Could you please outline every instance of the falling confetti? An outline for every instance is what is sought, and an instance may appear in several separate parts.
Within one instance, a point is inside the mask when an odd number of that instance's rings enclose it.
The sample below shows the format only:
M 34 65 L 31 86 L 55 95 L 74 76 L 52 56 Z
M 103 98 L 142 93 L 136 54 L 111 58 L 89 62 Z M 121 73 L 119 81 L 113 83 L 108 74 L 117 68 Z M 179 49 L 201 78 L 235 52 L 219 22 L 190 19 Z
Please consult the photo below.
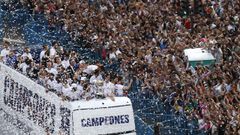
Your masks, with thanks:
M 208 134 L 210 130 L 235 134 L 239 131 L 239 92 L 240 91 L 239 76 L 240 71 L 239 66 L 240 57 L 239 32 L 239 1 L 208 1 L 202 0 L 202 3 L 194 1 L 194 3 L 185 1 L 164 1 L 151 0 L 139 2 L 124 0 L 119 0 L 115 2 L 110 1 L 94 0 L 85 1 L 81 0 L 73 2 L 69 0 L 61 1 L 32 1 L 28 2 L 24 0 L 20 2 L 16 0 L 0 1 L 0 38 L 10 42 L 16 56 L 24 53 L 25 47 L 31 47 L 30 51 L 33 58 L 39 63 L 40 53 L 43 45 L 51 46 L 57 40 L 59 45 L 70 52 L 76 51 L 80 60 L 84 60 L 88 64 L 95 64 L 114 75 L 123 77 L 123 85 L 128 84 L 130 79 L 134 79 L 131 90 L 127 93 L 132 102 L 135 116 L 136 128 L 138 134 L 149 135 L 155 133 L 171 135 L 181 135 L 188 134 L 193 135 Z M 204 62 L 198 62 L 196 67 L 186 67 L 187 63 L 182 53 L 185 48 L 204 48 L 213 54 L 216 59 L 216 64 L 209 67 L 203 66 Z M 18 122 L 17 118 L 10 116 L 1 109 L 0 122 L 0 130 L 2 134 L 15 134 L 15 131 L 20 130 L 19 134 L 29 134 L 31 127 Z M 8 61 L 7 65 L 12 66 L 12 61 Z M 34 74 L 28 74 L 28 76 L 34 76 Z M 81 76 L 77 79 L 81 80 Z

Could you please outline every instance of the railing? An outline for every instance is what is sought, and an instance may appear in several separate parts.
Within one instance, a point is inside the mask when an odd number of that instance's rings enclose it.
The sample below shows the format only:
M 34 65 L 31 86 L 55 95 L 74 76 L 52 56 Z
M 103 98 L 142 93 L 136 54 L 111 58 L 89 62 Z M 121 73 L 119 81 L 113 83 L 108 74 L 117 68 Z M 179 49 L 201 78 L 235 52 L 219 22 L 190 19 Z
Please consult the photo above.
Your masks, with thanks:
M 153 128 L 142 120 L 141 117 L 140 117 L 137 115 L 135 115 L 135 125 L 137 133 L 137 135 L 153 135 L 154 133 L 154 132 Z

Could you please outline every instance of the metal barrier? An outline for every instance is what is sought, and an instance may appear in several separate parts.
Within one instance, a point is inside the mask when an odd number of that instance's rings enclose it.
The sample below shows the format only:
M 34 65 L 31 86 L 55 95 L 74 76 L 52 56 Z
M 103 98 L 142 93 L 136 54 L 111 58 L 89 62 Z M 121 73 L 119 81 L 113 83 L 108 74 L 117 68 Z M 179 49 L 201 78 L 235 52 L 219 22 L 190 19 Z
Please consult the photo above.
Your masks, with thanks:
M 207 134 L 202 131 L 197 129 L 195 129 L 181 128 L 165 127 L 160 127 L 159 129 L 160 135 L 203 135 Z
M 154 132 L 151 126 L 146 123 L 137 115 L 135 115 L 135 123 L 137 134 L 138 135 L 153 135 L 154 133 Z

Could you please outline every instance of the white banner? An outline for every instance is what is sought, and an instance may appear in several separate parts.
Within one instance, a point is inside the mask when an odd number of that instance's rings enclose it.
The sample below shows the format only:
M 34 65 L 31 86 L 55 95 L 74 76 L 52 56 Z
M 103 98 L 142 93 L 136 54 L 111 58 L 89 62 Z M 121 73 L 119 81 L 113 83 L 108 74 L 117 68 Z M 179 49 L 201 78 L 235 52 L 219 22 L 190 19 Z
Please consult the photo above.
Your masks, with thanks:
M 133 114 L 131 105 L 122 105 L 124 106 L 119 106 L 104 108 L 106 107 L 92 108 L 87 108 L 79 110 L 73 110 L 73 127 L 75 135 L 80 135 L 84 134 L 93 135 L 97 135 L 114 134 L 112 133 L 118 134 L 122 134 L 135 133 L 135 127 Z
M 67 102 L 63 102 L 56 94 L 50 92 L 46 93 L 45 88 L 37 84 L 29 78 L 1 63 L 0 64 L 0 106 L 4 111 L 10 115 L 13 114 L 13 122 L 20 120 L 27 125 L 22 125 L 28 127 L 26 132 L 34 132 L 43 135 L 47 132 L 58 135 L 60 131 L 65 135 L 70 135 L 70 124 L 71 112 L 70 106 Z

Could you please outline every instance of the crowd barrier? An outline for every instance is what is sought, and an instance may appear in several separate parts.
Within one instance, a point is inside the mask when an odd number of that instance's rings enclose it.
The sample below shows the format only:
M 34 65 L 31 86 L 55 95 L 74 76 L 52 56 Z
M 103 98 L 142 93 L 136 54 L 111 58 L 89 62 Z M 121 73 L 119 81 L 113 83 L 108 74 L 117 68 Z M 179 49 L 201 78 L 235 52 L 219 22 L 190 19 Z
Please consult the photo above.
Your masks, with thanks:
M 153 135 L 154 133 L 154 131 L 152 127 L 146 123 L 137 115 L 135 115 L 135 125 L 137 133 L 137 135 Z

